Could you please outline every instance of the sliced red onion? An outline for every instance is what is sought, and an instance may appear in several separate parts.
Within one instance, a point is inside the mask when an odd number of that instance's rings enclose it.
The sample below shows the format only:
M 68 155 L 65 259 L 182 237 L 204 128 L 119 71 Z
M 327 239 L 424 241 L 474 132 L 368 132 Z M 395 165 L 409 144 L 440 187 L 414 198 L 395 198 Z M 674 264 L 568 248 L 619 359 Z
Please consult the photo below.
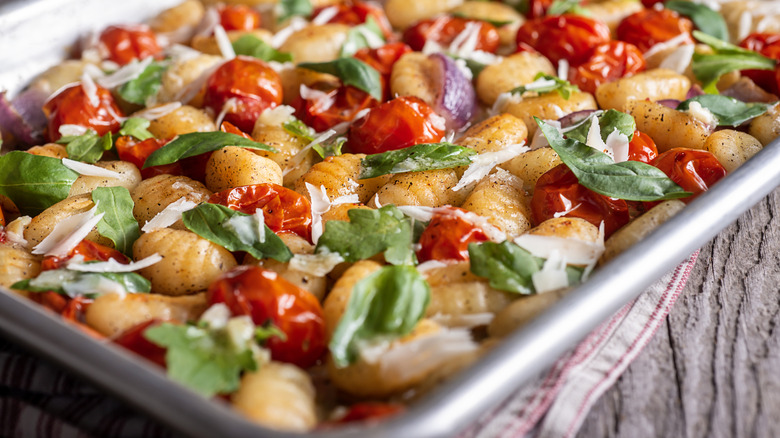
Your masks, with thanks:
M 655 103 L 658 103 L 670 108 L 675 109 L 678 107 L 681 102 L 680 100 L 674 99 L 662 99 L 664 100 L 659 100 Z
M 457 66 L 453 60 L 447 56 L 440 53 L 428 55 L 436 67 L 434 71 L 434 83 L 439 84 L 433 107 L 437 113 L 445 118 L 447 130 L 459 129 L 466 125 L 477 111 L 477 105 L 476 94 L 472 83 Z
M 779 99 L 775 95 L 767 92 L 755 84 L 755 82 L 746 76 L 742 76 L 738 81 L 725 90 L 720 93 L 725 96 L 731 97 L 746 103 L 755 102 L 769 103 L 777 101 Z
M 11 133 L 19 142 L 31 145 L 43 144 L 44 140 L 43 132 L 47 122 L 46 117 L 42 110 L 43 104 L 48 97 L 47 93 L 36 88 L 29 88 L 11 101 L 7 99 L 5 91 L 0 93 L 0 130 Z
M 685 96 L 686 99 L 689 99 L 693 97 L 700 96 L 705 93 L 704 92 L 699 85 L 700 84 L 694 84 L 688 89 L 688 92 Z
M 581 122 L 586 119 L 592 114 L 598 110 L 579 110 L 566 115 L 559 119 L 560 124 L 562 129 L 571 126 L 575 125 Z

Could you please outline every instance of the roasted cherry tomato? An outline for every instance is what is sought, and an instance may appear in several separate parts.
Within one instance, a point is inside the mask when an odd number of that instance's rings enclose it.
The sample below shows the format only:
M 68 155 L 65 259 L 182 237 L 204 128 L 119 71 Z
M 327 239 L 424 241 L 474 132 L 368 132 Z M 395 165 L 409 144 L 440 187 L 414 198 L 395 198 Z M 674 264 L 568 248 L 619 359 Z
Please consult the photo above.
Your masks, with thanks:
M 400 149 L 422 143 L 434 143 L 440 141 L 445 132 L 445 122 L 443 118 L 435 113 L 431 107 L 417 97 L 406 96 L 396 98 L 371 109 L 369 113 L 353 123 L 349 129 L 347 145 L 353 153 L 373 154 Z
M 238 56 L 219 67 L 208 79 L 204 99 L 204 107 L 211 109 L 216 114 L 226 113 L 224 119 L 245 132 L 252 132 L 256 120 L 265 109 L 277 107 L 282 101 L 282 88 L 280 76 L 267 64 L 259 59 L 242 56 Z
M 121 25 L 119 26 L 111 26 L 105 29 L 101 34 L 99 38 L 101 51 L 106 50 L 102 54 L 104 57 L 120 65 L 124 65 L 135 59 L 142 59 L 152 56 L 156 56 L 160 54 L 161 50 L 155 35 L 147 25 Z
M 653 165 L 664 172 L 669 178 L 685 190 L 694 194 L 690 197 L 680 198 L 684 202 L 689 203 L 726 175 L 727 172 L 714 155 L 707 151 L 683 148 L 674 148 L 661 154 L 654 160 Z
M 628 160 L 633 161 L 639 161 L 650 165 L 658 155 L 657 147 L 652 139 L 646 134 L 640 131 L 635 130 L 632 138 L 629 144 Z
M 220 126 L 220 131 L 233 134 L 238 135 L 250 140 L 254 140 L 250 135 L 239 129 L 234 125 L 227 121 L 223 121 Z
M 389 84 L 393 66 L 403 55 L 413 50 L 407 45 L 400 42 L 386 44 L 381 47 L 373 49 L 369 48 L 364 48 L 357 51 L 353 57 L 366 63 L 378 71 L 381 75 L 383 88 L 383 101 L 389 100 L 391 96 Z
M 447 48 L 469 25 L 478 27 L 474 32 L 478 34 L 476 46 L 476 50 L 493 53 L 498 49 L 500 38 L 497 30 L 492 24 L 482 21 L 444 15 L 429 19 L 423 20 L 405 30 L 403 34 L 403 39 L 414 51 L 421 51 L 429 40 Z
M 321 14 L 325 10 L 331 10 L 336 7 L 336 13 L 326 23 L 335 23 L 353 26 L 359 25 L 365 23 L 368 17 L 372 17 L 382 31 L 386 39 L 393 35 L 391 26 L 382 8 L 376 5 L 370 3 L 357 1 L 333 5 L 329 5 L 315 9 L 312 15 L 312 20 Z
M 581 185 L 574 174 L 565 164 L 561 164 L 542 175 L 537 182 L 533 195 L 531 204 L 534 221 L 537 224 L 552 218 L 557 214 L 567 217 L 576 217 L 584 219 L 597 227 L 604 222 L 606 236 L 610 235 L 629 221 L 629 211 L 626 201 L 605 196 L 592 191 Z
M 610 42 L 598 45 L 594 50 L 589 59 L 584 63 L 575 68 L 569 70 L 569 81 L 584 91 L 594 93 L 600 84 L 626 76 L 630 76 L 645 70 L 646 64 L 644 57 L 638 48 L 632 44 L 619 41 L 610 41 Z
M 780 60 L 780 33 L 754 33 L 746 37 L 739 45 L 744 48 L 755 51 L 765 56 L 776 60 Z M 776 67 L 774 71 L 768 70 L 744 70 L 740 72 L 754 81 L 757 85 L 774 94 L 780 94 L 780 68 Z
M 332 422 L 332 424 L 342 424 L 355 422 L 372 421 L 376 421 L 394 415 L 401 413 L 405 409 L 403 405 L 390 403 L 374 402 L 357 403 L 349 407 L 347 411 L 343 416 Z
M 417 257 L 420 262 L 431 260 L 469 260 L 468 247 L 469 243 L 487 241 L 488 237 L 480 227 L 470 222 L 465 216 L 467 211 L 455 207 L 439 208 L 421 235 L 419 243 L 421 247 L 417 253 Z
M 648 51 L 652 46 L 671 39 L 681 34 L 685 34 L 683 43 L 695 43 L 692 37 L 693 23 L 673 10 L 649 8 L 635 13 L 623 19 L 617 27 L 617 35 L 618 39 L 635 45 L 643 53 Z
M 350 86 L 335 87 L 328 83 L 323 82 L 314 84 L 309 88 L 326 93 L 321 97 L 304 99 L 301 95 L 290 104 L 295 110 L 295 116 L 314 129 L 319 132 L 325 131 L 340 123 L 352 121 L 360 111 L 377 106 L 379 102 L 363 90 Z
M 167 349 L 159 346 L 146 339 L 144 334 L 147 329 L 161 325 L 162 320 L 153 319 L 133 326 L 123 332 L 116 337 L 113 342 L 139 355 L 164 368 L 166 367 L 166 362 L 165 358 Z
M 641 2 L 645 8 L 652 8 L 657 4 L 662 3 L 660 4 L 665 3 L 666 0 L 642 0 Z
M 518 44 L 526 44 L 533 48 L 556 64 L 562 59 L 566 59 L 571 65 L 576 67 L 588 60 L 595 47 L 610 41 L 610 32 L 608 27 L 604 22 L 579 15 L 565 14 L 558 16 L 550 16 L 538 18 L 525 22 L 518 31 L 516 40 Z
M 116 139 L 115 144 L 120 160 L 133 163 L 140 171 L 143 178 L 150 178 L 154 176 L 163 174 L 180 175 L 184 174 L 181 163 L 179 162 L 158 166 L 154 166 L 144 169 L 143 166 L 147 158 L 155 151 L 165 145 L 169 141 L 153 138 L 140 141 L 130 136 L 121 136 Z
M 226 5 L 219 8 L 220 22 L 225 31 L 250 31 L 259 28 L 261 24 L 261 17 L 259 12 L 246 5 Z
M 58 269 L 62 267 L 71 259 L 77 256 L 83 257 L 84 261 L 107 261 L 112 258 L 117 262 L 125 264 L 129 263 L 129 259 L 122 253 L 112 248 L 84 239 L 77 246 L 70 250 L 66 257 L 45 256 L 41 264 L 41 270 L 49 270 Z
M 286 339 L 275 337 L 270 338 L 266 345 L 270 350 L 273 359 L 294 364 L 306 368 L 316 363 L 326 350 L 325 328 L 322 308 L 317 298 L 309 292 L 298 287 L 271 271 L 255 266 L 243 265 L 226 272 L 210 285 L 207 294 L 208 306 L 224 302 L 234 315 L 250 315 L 256 325 L 273 324 L 285 334 Z
M 56 141 L 61 137 L 59 130 L 60 126 L 67 124 L 75 124 L 95 131 L 100 135 L 110 132 L 117 132 L 121 125 L 120 119 L 124 116 L 109 91 L 96 84 L 96 90 L 92 97 L 97 96 L 97 105 L 94 105 L 90 98 L 90 94 L 85 91 L 82 84 L 75 84 L 64 89 L 47 101 L 43 107 L 43 111 L 48 117 L 48 134 L 50 141 Z
M 235 210 L 248 214 L 254 214 L 257 209 L 262 209 L 266 225 L 276 233 L 292 232 L 311 242 L 311 228 L 312 224 L 311 209 L 311 204 L 306 198 L 294 191 L 272 183 L 265 183 L 232 188 L 216 193 L 209 198 L 209 202 L 223 205 Z

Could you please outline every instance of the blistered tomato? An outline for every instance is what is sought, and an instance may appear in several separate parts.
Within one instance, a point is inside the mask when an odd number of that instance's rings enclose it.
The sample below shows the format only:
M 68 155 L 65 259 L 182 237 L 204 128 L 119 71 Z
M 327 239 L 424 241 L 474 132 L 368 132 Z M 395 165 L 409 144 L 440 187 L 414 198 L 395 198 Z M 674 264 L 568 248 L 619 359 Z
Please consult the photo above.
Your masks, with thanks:
M 227 31 L 249 31 L 259 28 L 261 23 L 260 13 L 246 5 L 225 5 L 218 9 L 220 17 L 220 25 Z
M 173 163 L 159 166 L 154 166 L 144 169 L 143 166 L 147 158 L 155 151 L 165 145 L 169 141 L 153 138 L 140 141 L 130 136 L 121 136 L 116 139 L 115 144 L 120 160 L 130 162 L 138 167 L 144 179 L 163 174 L 178 175 L 183 175 L 184 173 L 180 162 Z
M 282 101 L 282 88 L 280 76 L 267 64 L 259 59 L 242 56 L 238 56 L 219 67 L 208 79 L 204 99 L 204 107 L 211 109 L 215 115 L 225 113 L 224 119 L 245 132 L 252 132 L 256 120 L 265 109 L 277 107 Z
M 147 329 L 161 325 L 162 321 L 154 319 L 133 326 L 123 332 L 116 337 L 113 342 L 155 363 L 164 368 L 166 367 L 165 355 L 167 350 L 153 343 L 145 338 L 144 334 Z
M 351 152 L 358 153 L 373 154 L 400 149 L 418 144 L 439 142 L 445 134 L 445 120 L 434 112 L 432 108 L 419 98 L 410 96 L 396 98 L 371 109 L 369 113 L 353 123 L 349 129 L 347 145 Z
M 488 238 L 483 229 L 468 220 L 466 216 L 467 211 L 455 207 L 438 208 L 419 239 L 420 249 L 417 253 L 418 262 L 424 262 L 430 260 L 469 260 L 468 247 L 470 243 L 486 241 Z
M 637 12 L 623 19 L 617 27 L 617 39 L 636 45 L 644 53 L 656 44 L 669 40 L 682 34 L 684 35 L 682 44 L 694 44 L 692 36 L 693 25 L 691 21 L 672 10 L 651 8 Z
M 266 225 L 276 233 L 292 232 L 311 242 L 311 204 L 306 198 L 294 191 L 272 183 L 265 183 L 232 188 L 216 193 L 210 197 L 208 202 L 223 205 L 235 210 L 248 214 L 254 214 L 257 209 L 262 209 Z
M 639 161 L 650 165 L 658 155 L 657 147 L 652 139 L 646 134 L 640 131 L 635 130 L 632 138 L 629 144 L 628 160 L 633 161 Z
M 110 132 L 117 132 L 121 125 L 120 119 L 124 116 L 111 94 L 108 90 L 98 85 L 88 93 L 84 88 L 83 84 L 79 83 L 64 89 L 46 102 L 43 107 L 43 111 L 48 117 L 48 134 L 50 141 L 56 141 L 61 137 L 59 130 L 60 126 L 68 124 L 78 125 L 95 131 L 100 135 Z
M 604 22 L 579 15 L 565 14 L 558 16 L 550 16 L 533 19 L 523 24 L 518 31 L 516 40 L 518 45 L 526 44 L 545 56 L 556 65 L 561 59 L 565 59 L 573 66 L 577 66 L 587 61 L 596 46 L 610 41 L 610 32 L 608 27 Z
M 122 253 L 112 248 L 84 239 L 80 243 L 70 250 L 66 257 L 45 256 L 41 264 L 41 270 L 49 270 L 58 269 L 62 267 L 71 259 L 77 256 L 82 257 L 84 262 L 91 261 L 107 261 L 111 259 L 123 264 L 129 263 L 129 259 Z
M 333 5 L 329 5 L 315 9 L 312 15 L 312 20 L 319 16 L 323 11 L 328 10 L 329 15 L 334 7 L 336 9 L 335 13 L 326 23 L 335 23 L 353 26 L 359 25 L 365 23 L 368 17 L 372 17 L 382 31 L 386 39 L 392 37 L 392 29 L 383 9 L 376 5 L 370 3 L 357 1 Z
M 746 37 L 739 45 L 744 48 L 757 52 L 765 56 L 776 60 L 780 60 L 780 33 L 754 33 Z M 774 71 L 768 70 L 744 70 L 740 72 L 754 81 L 757 85 L 774 94 L 780 93 L 780 68 L 776 67 Z
M 574 174 L 565 164 L 560 164 L 542 175 L 537 182 L 533 195 L 531 205 L 535 225 L 557 216 L 583 218 L 597 227 L 604 222 L 606 236 L 610 235 L 629 221 L 629 211 L 626 201 L 605 196 L 592 191 L 581 185 Z
M 103 31 L 99 38 L 101 50 L 105 50 L 104 57 L 120 65 L 124 65 L 135 59 L 142 59 L 160 54 L 161 50 L 155 35 L 147 25 L 121 25 L 119 26 L 110 26 Z
M 335 87 L 327 83 L 315 83 L 310 88 L 326 94 L 304 99 L 301 95 L 290 104 L 295 110 L 295 116 L 309 126 L 319 132 L 325 131 L 342 122 L 352 121 L 359 112 L 365 109 L 375 107 L 379 102 L 363 90 L 350 86 Z
M 243 315 L 250 315 L 256 325 L 273 324 L 285 334 L 285 340 L 278 337 L 271 337 L 266 344 L 274 360 L 292 363 L 304 368 L 314 365 L 326 350 L 325 328 L 322 308 L 317 298 L 309 292 L 298 287 L 271 271 L 255 266 L 244 265 L 236 267 L 225 273 L 210 285 L 207 294 L 208 306 L 219 303 L 225 303 L 234 316 Z
M 685 190 L 694 194 L 690 197 L 680 198 L 684 202 L 689 203 L 699 195 L 710 188 L 714 184 L 725 176 L 727 172 L 714 155 L 707 151 L 683 148 L 674 148 L 661 154 L 654 160 L 653 165 L 664 172 L 669 178 Z
M 630 76 L 645 70 L 646 64 L 644 57 L 638 48 L 632 44 L 619 41 L 612 41 L 596 46 L 588 61 L 569 71 L 569 81 L 584 91 L 594 93 L 600 84 L 626 76 Z
M 475 50 L 493 53 L 498 49 L 500 38 L 495 27 L 489 23 L 483 21 L 449 16 L 439 16 L 439 17 L 423 20 L 405 30 L 403 34 L 403 39 L 414 51 L 421 51 L 429 40 L 447 48 L 469 25 L 475 29 L 471 31 L 477 34 Z

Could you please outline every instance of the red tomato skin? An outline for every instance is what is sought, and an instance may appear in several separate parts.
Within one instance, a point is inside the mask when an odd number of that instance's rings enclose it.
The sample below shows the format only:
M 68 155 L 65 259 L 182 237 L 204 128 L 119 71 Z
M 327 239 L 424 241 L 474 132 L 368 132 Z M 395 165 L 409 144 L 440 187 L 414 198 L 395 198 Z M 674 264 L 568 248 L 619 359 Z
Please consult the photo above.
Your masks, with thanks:
M 653 165 L 664 172 L 669 178 L 685 190 L 694 194 L 685 198 L 680 198 L 682 202 L 689 203 L 695 199 L 728 173 L 712 153 L 707 151 L 683 148 L 674 148 L 661 154 L 654 160 Z M 649 203 L 649 207 L 656 203 Z
M 523 44 L 526 44 L 545 56 L 555 65 L 562 59 L 566 59 L 574 68 L 587 61 L 596 46 L 610 41 L 610 32 L 608 27 L 604 22 L 578 15 L 570 14 L 564 14 L 557 16 L 547 16 L 526 21 L 518 30 L 516 41 L 519 47 Z
M 640 131 L 635 130 L 632 138 L 629 144 L 628 160 L 642 162 L 650 165 L 658 155 L 657 147 L 650 136 Z
M 143 357 L 160 366 L 166 369 L 166 362 L 165 357 L 167 349 L 159 346 L 146 339 L 144 334 L 147 329 L 161 325 L 163 321 L 157 319 L 153 319 L 138 324 L 129 328 L 118 335 L 113 341 L 116 344 Z
M 310 202 L 306 198 L 294 191 L 273 183 L 266 183 L 232 188 L 216 193 L 210 197 L 208 202 L 226 206 L 234 210 L 253 215 L 257 209 L 262 209 L 266 225 L 276 233 L 294 233 L 311 242 L 311 234 L 312 222 Z
M 447 207 L 436 212 L 421 236 L 419 243 L 421 247 L 417 254 L 418 261 L 422 263 L 429 260 L 459 260 L 464 261 L 469 260 L 468 247 L 470 243 L 487 241 L 488 237 L 482 229 L 457 213 L 467 213 L 467 211 L 456 207 Z
M 126 264 L 131 261 L 123 254 L 112 248 L 84 239 L 63 258 L 52 256 L 45 256 L 41 264 L 41 270 L 49 270 L 58 269 L 64 266 L 67 261 L 78 255 L 82 256 L 85 261 L 107 261 L 112 258 L 119 263 Z
M 103 31 L 99 38 L 101 51 L 105 50 L 104 57 L 120 65 L 124 65 L 135 59 L 143 59 L 151 56 L 156 57 L 162 52 L 155 35 L 147 25 L 120 25 L 118 26 L 110 26 Z
M 776 60 L 780 60 L 780 33 L 754 33 L 747 36 L 738 46 L 760 53 L 765 56 Z M 770 70 L 744 70 L 740 72 L 754 81 L 757 85 L 773 94 L 780 94 L 780 68 L 776 67 L 774 71 Z
M 93 106 L 81 84 L 74 84 L 49 99 L 43 106 L 43 111 L 48 117 L 48 139 L 53 142 L 61 138 L 59 131 L 60 126 L 67 124 L 79 125 L 95 131 L 99 135 L 103 135 L 108 132 L 117 132 L 121 125 L 120 120 L 124 115 L 117 105 L 111 93 L 106 89 L 97 85 L 98 106 Z
M 367 108 L 373 108 L 380 103 L 364 91 L 351 86 L 333 87 L 330 83 L 314 83 L 310 88 L 323 92 L 328 95 L 328 99 L 305 99 L 299 95 L 291 104 L 295 111 L 295 116 L 316 131 L 321 132 L 325 131 L 340 123 L 352 121 L 359 112 Z
M 447 48 L 465 28 L 468 23 L 476 23 L 479 27 L 479 36 L 477 40 L 476 49 L 484 52 L 495 53 L 500 43 L 500 38 L 497 29 L 491 24 L 483 21 L 443 15 L 435 18 L 423 20 L 405 30 L 403 34 L 403 41 L 416 51 L 421 51 L 428 41 L 433 41 Z
M 313 21 L 324 9 L 337 8 L 337 13 L 326 23 L 334 23 L 355 26 L 365 23 L 368 17 L 372 17 L 382 31 L 386 40 L 393 36 L 392 28 L 382 8 L 370 3 L 358 1 L 345 3 L 320 7 L 314 10 L 311 17 Z
M 277 107 L 282 101 L 282 88 L 280 76 L 267 64 L 259 59 L 243 56 L 238 56 L 219 67 L 208 79 L 204 99 L 204 107 L 208 108 L 215 114 L 220 114 L 227 103 L 231 98 L 233 103 L 231 108 L 226 113 L 224 119 L 244 132 L 252 132 L 256 120 L 265 109 Z
M 617 39 L 633 44 L 643 53 L 647 51 L 654 45 L 668 40 L 682 34 L 686 35 L 683 44 L 694 43 L 692 36 L 693 25 L 692 21 L 669 9 L 660 9 L 650 8 L 635 13 L 623 19 L 617 27 Z
M 445 133 L 445 123 L 443 118 L 435 113 L 431 107 L 417 97 L 405 96 L 393 99 L 371 109 L 369 113 L 354 122 L 351 126 L 348 133 L 347 147 L 351 152 L 356 153 L 374 154 L 404 148 L 418 144 L 439 142 Z
M 626 201 L 601 195 L 588 189 L 580 184 L 572 172 L 565 164 L 561 164 L 542 175 L 537 182 L 531 202 L 531 207 L 535 225 L 555 217 L 555 214 L 570 210 L 563 217 L 577 217 L 588 221 L 598 228 L 603 220 L 605 227 L 605 236 L 608 236 L 630 221 L 629 210 Z
M 326 349 L 325 328 L 322 308 L 316 297 L 307 291 L 299 288 L 273 272 L 256 266 L 243 265 L 232 269 L 221 276 L 210 285 L 207 294 L 208 305 L 223 303 L 231 310 L 233 315 L 250 315 L 256 325 L 262 325 L 268 322 L 272 323 L 285 333 L 286 341 L 276 337 L 270 338 L 265 345 L 271 350 L 272 359 L 295 364 L 303 368 L 314 365 L 321 357 Z
M 178 175 L 184 175 L 184 171 L 180 162 L 173 163 L 159 166 L 154 166 L 144 169 L 143 166 L 148 157 L 155 151 L 165 145 L 169 141 L 153 138 L 140 141 L 130 136 L 121 136 L 116 139 L 115 145 L 120 160 L 127 161 L 135 165 L 141 172 L 142 178 L 146 179 L 154 176 L 163 174 Z
M 381 47 L 373 49 L 367 48 L 362 48 L 355 53 L 353 57 L 366 63 L 378 71 L 381 75 L 383 94 L 383 101 L 387 101 L 392 98 L 389 85 L 394 64 L 405 54 L 413 51 L 408 45 L 401 42 L 396 42 L 387 44 Z
M 594 94 L 599 85 L 619 78 L 636 74 L 646 69 L 646 62 L 642 54 L 637 47 L 632 44 L 619 41 L 610 41 L 610 42 L 598 45 L 586 62 L 569 71 L 569 81 L 584 91 Z
M 220 23 L 225 31 L 250 31 L 259 28 L 261 24 L 261 16 L 257 11 L 246 5 L 225 5 L 218 9 L 220 16 Z

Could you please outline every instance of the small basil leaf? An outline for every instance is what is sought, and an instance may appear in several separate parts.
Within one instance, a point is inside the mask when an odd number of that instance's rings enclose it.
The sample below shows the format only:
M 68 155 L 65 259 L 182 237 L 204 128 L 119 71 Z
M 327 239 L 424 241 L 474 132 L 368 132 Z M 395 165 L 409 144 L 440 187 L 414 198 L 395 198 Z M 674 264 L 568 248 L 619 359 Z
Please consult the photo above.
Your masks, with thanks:
M 350 57 L 359 50 L 366 47 L 372 47 L 372 42 L 368 39 L 376 39 L 376 42 L 385 42 L 384 33 L 372 16 L 367 16 L 365 23 L 351 28 L 348 32 L 347 37 L 341 48 L 340 57 Z
M 476 155 L 476 150 L 444 142 L 431 144 L 420 144 L 405 148 L 367 156 L 361 160 L 361 172 L 358 178 L 363 179 L 396 173 L 415 172 L 429 170 L 451 168 L 471 164 L 471 157 Z
M 544 260 L 533 255 L 519 246 L 509 241 L 505 241 L 501 243 L 487 242 L 479 244 L 470 243 L 468 247 L 471 272 L 478 276 L 489 279 L 490 286 L 499 290 L 527 295 L 536 293 L 532 281 L 532 275 L 543 267 Z
M 527 91 L 532 91 L 540 94 L 548 92 L 557 91 L 564 99 L 568 99 L 572 92 L 580 91 L 578 87 L 565 80 L 561 79 L 556 76 L 548 75 L 540 72 L 535 77 L 533 82 L 524 86 L 520 86 L 510 90 L 510 94 L 516 94 L 521 95 Z
M 758 103 L 746 103 L 730 97 L 719 95 L 706 94 L 697 96 L 682 102 L 678 105 L 677 110 L 684 111 L 688 109 L 691 102 L 697 102 L 703 107 L 707 109 L 715 115 L 718 120 L 718 126 L 731 126 L 736 127 L 766 112 L 772 104 Z
M 154 138 L 154 135 L 146 129 L 150 126 L 150 121 L 146 119 L 138 117 L 131 117 L 123 122 L 118 133 L 119 136 L 131 136 L 142 141 L 150 138 Z
M 329 346 L 336 367 L 345 367 L 357 360 L 360 346 L 371 342 L 398 338 L 411 332 L 423 316 L 430 300 L 430 287 L 418 271 L 412 266 L 385 266 L 360 281 L 353 287 L 346 309 L 333 334 Z
M 81 296 L 96 296 L 95 291 L 101 291 L 101 284 L 108 280 L 117 284 L 127 293 L 148 293 L 151 289 L 151 282 L 137 273 L 129 272 L 83 272 L 64 269 L 42 271 L 36 278 L 23 280 L 13 284 L 10 288 L 35 292 L 45 292 L 49 291 L 72 297 Z
M 763 56 L 755 52 L 739 47 L 718 39 L 700 31 L 694 31 L 692 36 L 711 47 L 716 52 L 712 54 L 700 54 L 694 53 L 692 59 L 692 70 L 697 79 L 702 82 L 704 91 L 711 94 L 719 94 L 716 86 L 718 79 L 724 74 L 737 70 L 755 69 L 760 70 L 771 70 L 775 68 L 777 61 Z
M 318 63 L 304 63 L 298 64 L 298 67 L 329 74 L 337 76 L 341 81 L 343 85 L 350 85 L 366 92 L 379 101 L 382 101 L 382 93 L 381 76 L 377 70 L 365 63 L 354 58 L 340 58 L 333 61 Z
M 292 54 L 278 51 L 262 40 L 251 34 L 247 34 L 242 36 L 237 40 L 232 43 L 233 49 L 237 55 L 242 55 L 251 56 L 267 62 L 272 61 L 283 63 L 293 61 Z
M 294 120 L 286 122 L 282 124 L 283 129 L 289 134 L 300 138 L 305 141 L 310 142 L 314 140 L 312 129 L 307 126 L 304 122 L 296 118 Z
M 283 262 L 289 261 L 292 257 L 292 253 L 280 238 L 269 228 L 264 224 L 257 223 L 255 216 L 245 214 L 217 204 L 204 203 L 191 210 L 184 212 L 182 218 L 185 226 L 191 231 L 206 239 L 231 251 L 244 251 L 249 253 L 257 259 L 270 258 Z M 261 229 L 264 234 L 260 234 Z
M 338 156 L 342 154 L 342 147 L 346 142 L 346 138 L 340 137 L 334 140 L 325 143 L 321 143 L 315 144 L 312 148 L 320 157 L 324 159 L 331 156 Z
M 284 21 L 294 16 L 300 16 L 307 17 L 311 15 L 313 11 L 313 7 L 310 0 L 280 0 L 278 4 L 278 17 L 277 21 L 280 22 Z
M 633 201 L 653 201 L 680 198 L 690 196 L 690 192 L 685 191 L 671 180 L 660 170 L 647 164 L 635 161 L 628 161 L 616 163 L 607 155 L 574 139 L 564 139 L 557 129 L 548 125 L 540 119 L 534 117 L 550 145 L 560 158 L 572 171 L 582 185 L 593 191 L 606 196 Z
M 115 248 L 126 255 L 132 256 L 133 243 L 141 236 L 138 224 L 132 213 L 135 205 L 127 188 L 121 187 L 98 187 L 93 190 L 92 199 L 97 207 L 96 214 L 105 213 L 103 217 L 97 225 L 98 232 L 103 236 L 108 238 L 115 244 Z
M 626 135 L 630 141 L 636 129 L 636 124 L 634 119 L 631 115 L 612 109 L 606 110 L 608 111 L 595 113 L 580 123 L 574 128 L 565 132 L 567 138 L 576 140 L 584 143 L 587 141 L 587 137 L 591 124 L 591 117 L 598 117 L 601 136 L 605 142 L 607 138 L 616 128 L 620 133 Z
M 144 105 L 149 97 L 156 95 L 162 84 L 162 77 L 163 73 L 167 68 L 159 62 L 152 62 L 140 75 L 119 87 L 117 91 L 120 97 L 127 102 L 134 103 L 140 105 Z
M 323 248 L 341 255 L 345 261 L 353 262 L 369 258 L 383 252 L 387 262 L 395 265 L 412 264 L 415 258 L 411 248 L 412 242 L 412 230 L 410 220 L 403 215 L 395 206 L 387 205 L 377 210 L 359 209 L 353 209 L 348 211 L 349 221 L 328 221 L 325 225 L 324 233 L 318 241 L 315 253 L 321 252 Z
M 675 11 L 682 15 L 690 18 L 699 30 L 718 39 L 725 41 L 729 40 L 728 28 L 724 19 L 720 14 L 704 4 L 678 0 L 671 0 L 664 3 L 664 8 Z
M 68 195 L 71 187 L 80 174 L 75 172 L 62 164 L 62 160 L 55 158 L 35 155 L 20 151 L 12 151 L 0 157 L 0 193 L 10 199 L 19 209 L 22 214 L 34 216 L 56 203 L 65 199 Z
M 551 15 L 574 14 L 588 16 L 590 15 L 590 12 L 581 7 L 580 0 L 555 0 L 550 6 L 547 11 L 547 15 Z
M 227 146 L 234 146 L 246 148 L 265 150 L 273 152 L 278 152 L 276 149 L 262 143 L 256 142 L 238 135 L 219 131 L 211 132 L 195 132 L 180 135 L 173 140 L 151 154 L 145 162 L 143 168 L 174 163 L 182 159 L 218 150 Z
M 62 144 L 66 144 L 66 150 L 69 159 L 90 163 L 94 163 L 101 159 L 104 152 L 111 149 L 112 145 L 112 136 L 110 131 L 103 136 L 99 136 L 94 130 L 88 130 L 85 134 L 74 136 L 66 136 L 59 139 L 57 143 Z

